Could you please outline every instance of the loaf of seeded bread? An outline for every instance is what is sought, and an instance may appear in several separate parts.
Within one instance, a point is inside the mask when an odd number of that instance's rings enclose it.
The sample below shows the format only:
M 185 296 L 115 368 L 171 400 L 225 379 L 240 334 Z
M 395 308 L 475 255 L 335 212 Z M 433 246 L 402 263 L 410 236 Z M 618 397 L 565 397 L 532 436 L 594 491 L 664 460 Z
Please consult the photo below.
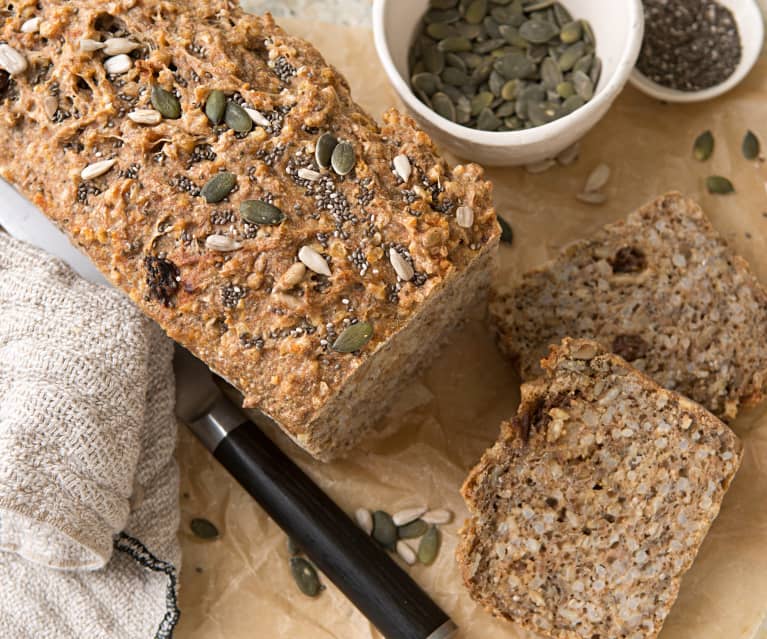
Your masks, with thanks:
M 657 636 L 677 596 L 682 575 L 687 571 L 720 507 L 721 501 L 740 463 L 742 447 L 734 434 L 723 422 L 689 399 L 663 388 L 594 341 L 565 339 L 542 363 L 546 377 L 523 385 L 521 405 L 514 420 L 503 424 L 501 437 L 470 474 L 462 490 L 472 516 L 462 530 L 457 557 L 470 595 L 494 613 L 550 638 L 562 639 L 651 639 Z
M 540 375 L 539 362 L 550 346 L 566 336 L 594 338 L 666 387 L 690 397 L 723 419 L 734 419 L 740 404 L 760 401 L 767 384 L 767 294 L 742 258 L 735 254 L 712 227 L 696 202 L 671 192 L 629 215 L 626 220 L 605 226 L 593 238 L 572 244 L 551 262 L 524 275 L 519 284 L 498 294 L 491 304 L 491 312 L 501 348 L 519 363 L 524 380 Z
M 3 6 L 0 58 L 0 174 L 27 195 L 86 252 L 103 272 L 173 337 L 244 393 L 246 405 L 260 408 L 311 454 L 325 461 L 351 448 L 369 431 L 410 374 L 429 359 L 445 332 L 484 300 L 499 234 L 488 185 L 478 165 L 447 167 L 428 137 L 409 119 L 391 110 L 380 126 L 353 102 L 346 82 L 311 45 L 282 31 L 269 16 L 247 16 L 230 1 L 180 2 L 133 0 L 129 2 L 22 0 Z

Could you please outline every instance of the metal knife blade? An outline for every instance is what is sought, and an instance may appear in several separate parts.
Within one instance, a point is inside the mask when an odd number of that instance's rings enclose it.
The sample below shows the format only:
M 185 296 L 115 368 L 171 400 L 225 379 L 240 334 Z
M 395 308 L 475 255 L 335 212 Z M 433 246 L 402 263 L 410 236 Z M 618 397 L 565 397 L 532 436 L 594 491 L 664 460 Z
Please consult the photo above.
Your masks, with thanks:
M 73 246 L 65 235 L 36 207 L 13 188 L 10 184 L 0 178 L 0 224 L 13 236 L 60 258 L 70 265 L 78 274 L 96 284 L 110 285 L 106 279 L 82 252 Z
M 99 285 L 110 286 L 109 282 L 96 268 L 42 212 L 5 181 L 0 180 L 0 226 L 4 227 L 13 237 L 27 242 L 63 260 L 79 274 L 90 281 Z M 191 423 L 197 420 L 209 410 L 222 395 L 207 366 L 181 346 L 176 345 L 176 351 L 174 355 L 174 371 L 176 375 L 176 414 L 184 422 Z

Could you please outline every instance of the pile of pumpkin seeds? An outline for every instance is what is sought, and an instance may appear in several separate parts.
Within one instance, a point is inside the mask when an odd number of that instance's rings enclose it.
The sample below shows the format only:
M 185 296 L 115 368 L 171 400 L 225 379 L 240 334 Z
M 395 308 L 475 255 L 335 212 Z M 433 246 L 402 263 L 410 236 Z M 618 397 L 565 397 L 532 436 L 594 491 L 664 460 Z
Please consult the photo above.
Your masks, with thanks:
M 362 507 L 355 511 L 355 518 L 359 526 L 385 549 L 396 553 L 407 565 L 413 565 L 417 562 L 429 566 L 436 560 L 441 544 L 441 536 L 438 526 L 449 523 L 453 516 L 450 511 L 443 509 L 430 510 L 423 505 L 398 511 L 392 515 L 382 510 L 371 511 Z M 415 539 L 419 539 L 418 546 L 411 545 Z
M 409 64 L 412 88 L 419 98 L 441 116 L 465 126 L 488 131 L 513 131 L 542 125 L 564 116 L 582 106 L 592 98 L 601 73 L 601 60 L 596 56 L 594 35 L 588 21 L 575 19 L 561 3 L 554 0 L 430 0 L 430 8 L 425 14 L 410 50 Z
M 706 130 L 697 136 L 693 144 L 693 156 L 697 161 L 706 162 L 714 152 L 715 142 L 714 136 L 710 130 Z M 746 160 L 762 162 L 760 140 L 753 131 L 749 130 L 744 134 L 741 144 L 741 153 Z M 736 189 L 729 178 L 719 175 L 710 175 L 705 179 L 706 189 L 710 194 L 723 195 L 734 193 Z

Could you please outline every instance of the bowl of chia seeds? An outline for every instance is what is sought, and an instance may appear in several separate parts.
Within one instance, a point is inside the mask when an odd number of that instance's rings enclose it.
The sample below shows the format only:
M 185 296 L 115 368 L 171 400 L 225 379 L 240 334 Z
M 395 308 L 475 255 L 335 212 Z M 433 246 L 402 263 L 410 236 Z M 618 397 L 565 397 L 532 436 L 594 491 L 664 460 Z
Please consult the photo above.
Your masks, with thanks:
M 645 34 L 636 67 L 629 80 L 633 85 L 650 96 L 668 102 L 695 102 L 714 98 L 732 89 L 747 75 L 757 60 L 762 48 L 764 37 L 763 16 L 756 0 L 643 0 L 645 16 Z
M 408 111 L 436 142 L 460 157 L 489 165 L 511 165 L 530 164 L 552 158 L 576 142 L 601 119 L 627 82 L 639 54 L 644 26 L 641 0 L 373 0 L 373 27 L 376 48 L 386 73 Z

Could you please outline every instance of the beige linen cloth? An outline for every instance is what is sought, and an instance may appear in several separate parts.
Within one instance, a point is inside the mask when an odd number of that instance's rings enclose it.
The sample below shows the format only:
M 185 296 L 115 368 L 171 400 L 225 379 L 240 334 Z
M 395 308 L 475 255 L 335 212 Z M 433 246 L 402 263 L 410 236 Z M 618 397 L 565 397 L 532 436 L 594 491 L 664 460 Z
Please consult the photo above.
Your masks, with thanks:
M 47 639 L 92 638 L 137 639 L 170 637 L 177 620 L 176 591 L 180 552 L 176 536 L 178 524 L 178 472 L 173 456 L 176 434 L 171 342 L 119 292 L 86 282 L 59 261 L 0 232 L 0 639 Z

